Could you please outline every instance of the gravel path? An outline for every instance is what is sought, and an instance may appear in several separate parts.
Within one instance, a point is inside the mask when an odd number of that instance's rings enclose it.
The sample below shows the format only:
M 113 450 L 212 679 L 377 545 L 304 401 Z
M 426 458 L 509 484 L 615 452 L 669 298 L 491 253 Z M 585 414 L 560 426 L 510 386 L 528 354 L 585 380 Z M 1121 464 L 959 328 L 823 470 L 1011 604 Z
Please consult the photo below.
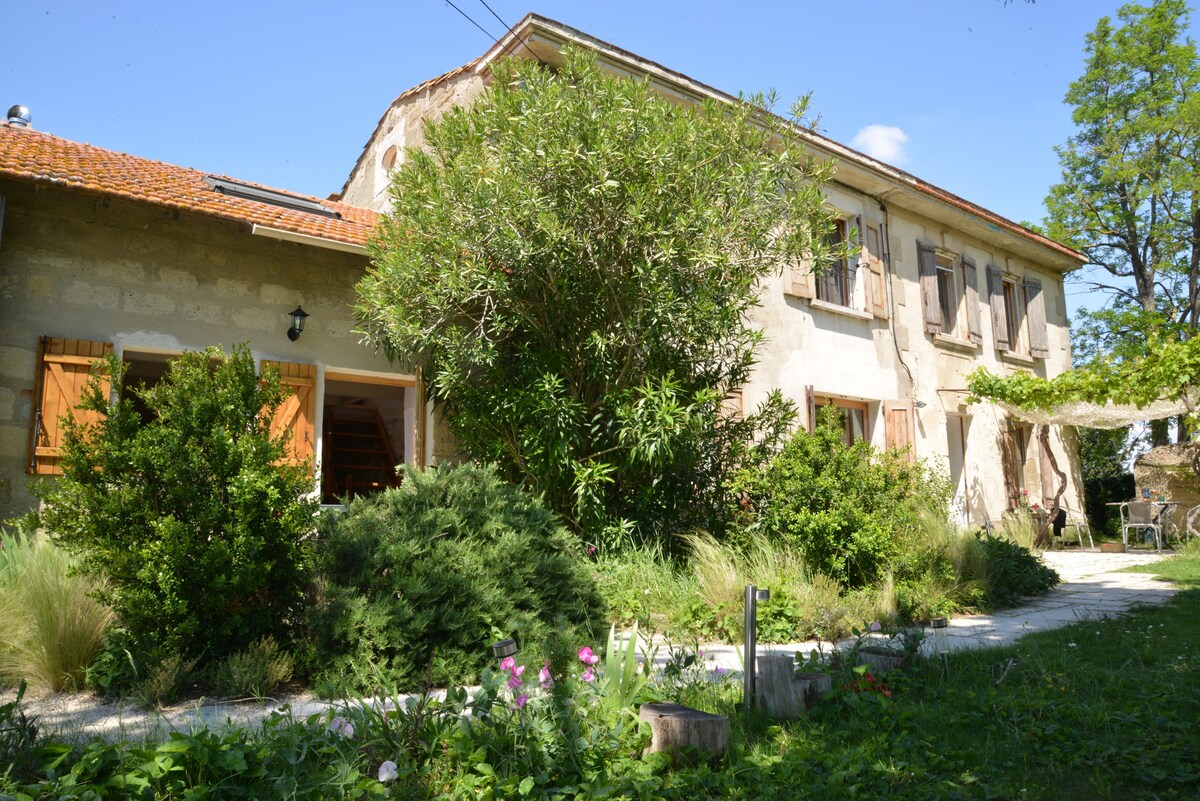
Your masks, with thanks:
M 1092 551 L 1046 552 L 1044 560 L 1058 571 L 1064 582 L 1049 597 L 1033 600 L 1028 606 L 987 616 L 970 616 L 953 619 L 951 633 L 962 637 L 961 648 L 1008 644 L 1029 631 L 1057 627 L 1086 619 L 1119 614 L 1138 603 L 1162 603 L 1176 590 L 1171 585 L 1153 580 L 1148 574 L 1125 574 L 1113 572 L 1130 565 L 1152 563 L 1164 558 L 1156 554 L 1102 554 Z M 37 695 L 28 692 L 22 706 L 29 715 L 36 716 L 42 732 L 81 742 L 93 739 L 165 740 L 172 731 L 185 732 L 225 725 L 257 726 L 275 710 L 286 709 L 299 718 L 326 711 L 331 705 L 306 693 L 256 701 L 231 702 L 200 699 L 154 711 L 131 701 L 112 701 L 87 693 L 64 693 Z M 740 670 L 740 654 L 735 646 L 705 646 L 707 657 L 726 670 Z M 809 651 L 815 643 L 763 647 L 766 652 Z M 11 689 L 0 692 L 0 704 L 12 700 L 16 693 Z M 660 650 L 657 661 L 664 661 L 667 655 Z

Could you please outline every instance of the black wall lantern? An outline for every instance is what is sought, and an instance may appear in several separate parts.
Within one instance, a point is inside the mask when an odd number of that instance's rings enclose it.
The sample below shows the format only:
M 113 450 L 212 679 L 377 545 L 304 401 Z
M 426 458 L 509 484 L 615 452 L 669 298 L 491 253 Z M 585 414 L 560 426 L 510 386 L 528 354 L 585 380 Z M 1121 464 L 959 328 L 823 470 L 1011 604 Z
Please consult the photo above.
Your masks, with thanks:
M 295 310 L 291 313 L 292 321 L 292 325 L 287 331 L 288 338 L 292 341 L 296 341 L 299 337 L 304 328 L 305 320 L 309 315 L 298 305 Z

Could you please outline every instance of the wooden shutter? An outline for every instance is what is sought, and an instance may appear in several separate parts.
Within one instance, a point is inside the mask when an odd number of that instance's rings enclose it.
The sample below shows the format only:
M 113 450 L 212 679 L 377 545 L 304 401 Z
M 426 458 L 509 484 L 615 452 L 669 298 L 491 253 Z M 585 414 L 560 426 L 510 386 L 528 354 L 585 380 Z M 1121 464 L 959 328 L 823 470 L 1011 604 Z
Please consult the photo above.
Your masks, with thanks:
M 290 433 L 290 439 L 286 447 L 284 462 L 295 465 L 308 464 L 311 473 L 315 442 L 314 434 L 316 390 L 316 365 L 311 365 L 263 360 L 262 367 L 274 366 L 279 372 L 281 383 L 287 392 L 284 400 L 276 411 L 271 421 L 270 432 L 272 437 Z
M 1011 345 L 1012 341 L 1008 329 L 1008 319 L 1004 294 L 1003 276 L 999 269 L 991 265 L 986 268 L 988 288 L 989 304 L 991 309 L 992 323 L 996 349 L 1007 351 L 1012 349 Z
M 915 462 L 915 445 L 913 433 L 913 403 L 909 400 L 898 400 L 894 401 L 884 401 L 885 448 L 899 450 L 908 448 L 908 458 L 911 464 Z
M 806 385 L 804 389 L 805 395 L 806 423 L 807 431 L 811 433 L 815 431 L 816 425 L 816 400 L 813 385 Z
M 975 344 L 980 344 L 982 340 L 981 322 L 980 317 L 977 272 L 976 265 L 973 259 L 964 255 L 962 259 L 962 270 L 964 278 L 965 294 L 965 301 L 967 316 L 968 339 Z
M 1001 430 L 999 441 L 1006 495 L 1009 509 L 1014 509 L 1018 507 L 1021 497 L 1021 484 L 1020 473 L 1023 469 L 1023 465 L 1019 464 L 1018 451 L 1015 432 L 1010 425 Z
M 814 284 L 811 266 L 806 263 L 801 263 L 788 266 L 785 271 L 784 280 L 784 293 L 790 295 L 801 298 L 810 299 L 814 298 Z
M 72 339 L 42 337 L 39 343 L 39 359 L 35 398 L 37 403 L 32 423 L 28 472 L 37 475 L 62 475 L 60 461 L 63 433 L 62 418 L 70 415 L 76 423 L 82 425 L 94 422 L 100 417 L 98 413 L 84 410 L 79 407 L 86 386 L 99 362 L 114 351 L 111 343 Z M 107 379 L 102 379 L 101 390 L 104 394 L 110 389 Z
M 936 252 L 933 245 L 925 242 L 917 241 L 918 255 L 919 281 L 922 299 L 922 306 L 924 321 L 924 328 L 927 333 L 941 333 L 943 324 L 937 284 Z
M 1026 278 L 1023 283 L 1025 299 L 1026 313 L 1029 331 L 1030 353 L 1034 358 L 1046 358 L 1049 354 L 1048 337 L 1044 298 L 1041 280 Z
M 866 293 L 868 309 L 874 317 L 881 319 L 889 319 L 887 296 L 886 267 L 883 257 L 881 225 L 877 221 L 865 218 L 862 223 L 863 251 L 865 262 L 868 268 Z

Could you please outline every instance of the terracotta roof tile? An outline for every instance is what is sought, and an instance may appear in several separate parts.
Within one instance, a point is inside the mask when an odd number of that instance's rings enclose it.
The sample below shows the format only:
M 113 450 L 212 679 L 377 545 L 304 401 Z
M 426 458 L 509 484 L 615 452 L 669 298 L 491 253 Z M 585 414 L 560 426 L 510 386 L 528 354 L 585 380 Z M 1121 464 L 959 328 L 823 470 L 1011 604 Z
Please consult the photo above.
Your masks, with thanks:
M 289 192 L 283 194 L 320 204 L 340 216 L 333 217 L 276 206 L 272 204 L 221 193 L 210 188 L 204 172 L 75 142 L 32 129 L 15 127 L 3 123 L 0 127 L 0 177 L 78 189 L 182 211 L 322 238 L 353 245 L 364 245 L 380 217 L 373 211 L 332 201 Z M 214 176 L 274 192 L 282 191 L 224 176 Z

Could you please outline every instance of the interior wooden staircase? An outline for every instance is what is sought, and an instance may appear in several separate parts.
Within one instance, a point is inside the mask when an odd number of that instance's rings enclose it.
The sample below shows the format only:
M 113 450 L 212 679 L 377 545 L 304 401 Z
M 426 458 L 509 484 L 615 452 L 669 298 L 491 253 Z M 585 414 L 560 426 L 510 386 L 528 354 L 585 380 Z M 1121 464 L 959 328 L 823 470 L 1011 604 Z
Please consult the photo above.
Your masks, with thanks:
M 349 500 L 358 494 L 374 492 L 398 485 L 399 480 L 395 470 L 397 462 L 379 412 L 375 407 L 362 405 L 327 406 L 325 410 L 323 447 L 324 503 L 339 503 L 344 499 Z

